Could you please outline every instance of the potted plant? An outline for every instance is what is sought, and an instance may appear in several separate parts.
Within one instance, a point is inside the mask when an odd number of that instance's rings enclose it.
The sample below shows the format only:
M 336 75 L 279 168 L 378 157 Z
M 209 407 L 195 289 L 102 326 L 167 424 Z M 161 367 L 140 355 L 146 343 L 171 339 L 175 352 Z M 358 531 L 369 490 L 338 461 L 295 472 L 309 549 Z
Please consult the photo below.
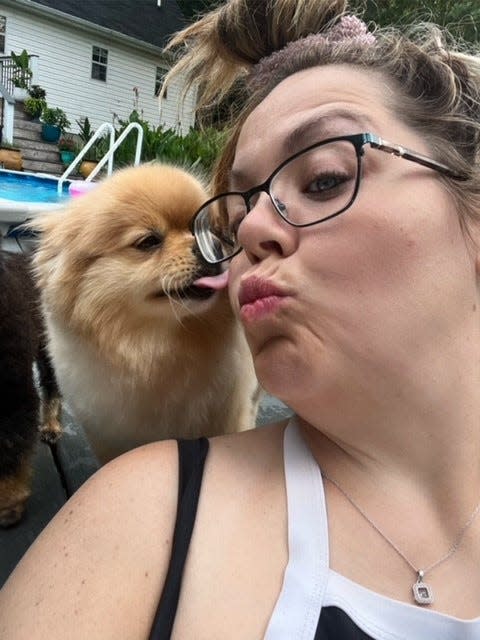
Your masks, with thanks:
M 96 166 L 98 162 L 98 154 L 96 144 L 94 144 L 85 154 L 78 170 L 80 174 L 86 179 Z M 83 148 L 90 140 L 94 133 L 90 123 L 89 118 L 85 116 L 85 117 L 76 120 L 79 130 L 78 134 L 83 144 Z
M 24 102 L 24 111 L 29 118 L 35 121 L 38 121 L 42 113 L 43 109 L 47 106 L 46 99 L 46 91 L 40 86 L 34 83 L 27 91 L 29 97 L 26 98 Z
M 27 97 L 24 102 L 24 111 L 31 120 L 38 121 L 46 105 L 46 100 L 41 98 Z
M 61 159 L 63 164 L 68 165 L 72 163 L 75 158 L 77 150 L 77 146 L 73 137 L 69 136 L 64 136 L 60 138 L 58 143 L 58 147 Z
M 12 144 L 3 141 L 0 145 L 0 163 L 3 168 L 11 170 L 22 171 L 23 169 L 23 162 L 21 150 L 20 148 Z
M 33 98 L 42 99 L 46 100 L 46 91 L 40 85 L 34 84 L 28 89 L 28 95 Z
M 23 49 L 20 54 L 16 54 L 11 50 L 11 58 L 15 66 L 13 70 L 12 80 L 14 87 L 14 97 L 18 100 L 22 101 L 26 99 L 28 95 L 28 89 L 32 74 L 29 64 L 29 55 L 26 49 Z
M 62 109 L 45 106 L 41 115 L 41 120 L 43 124 L 42 129 L 42 137 L 45 141 L 53 143 L 58 143 L 61 134 L 65 132 L 65 130 L 69 128 L 70 124 L 65 112 Z

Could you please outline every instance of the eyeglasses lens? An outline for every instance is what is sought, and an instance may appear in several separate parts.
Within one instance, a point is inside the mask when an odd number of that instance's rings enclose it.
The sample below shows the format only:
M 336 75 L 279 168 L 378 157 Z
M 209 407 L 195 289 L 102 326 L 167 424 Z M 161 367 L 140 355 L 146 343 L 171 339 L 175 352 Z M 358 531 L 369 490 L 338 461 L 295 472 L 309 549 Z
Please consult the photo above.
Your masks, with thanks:
M 305 226 L 320 222 L 345 210 L 353 201 L 357 186 L 358 159 L 355 148 L 351 142 L 346 140 L 340 140 L 331 143 L 321 144 L 291 159 L 273 174 L 269 187 L 269 195 L 274 206 L 279 215 L 290 224 L 297 226 Z M 248 212 L 243 196 L 235 194 L 220 196 L 204 208 L 196 217 L 194 230 L 198 244 L 205 258 L 210 262 L 218 262 L 228 258 L 238 251 L 239 247 L 237 236 L 238 228 Z M 258 196 L 256 193 L 249 203 L 250 210 L 254 205 Z

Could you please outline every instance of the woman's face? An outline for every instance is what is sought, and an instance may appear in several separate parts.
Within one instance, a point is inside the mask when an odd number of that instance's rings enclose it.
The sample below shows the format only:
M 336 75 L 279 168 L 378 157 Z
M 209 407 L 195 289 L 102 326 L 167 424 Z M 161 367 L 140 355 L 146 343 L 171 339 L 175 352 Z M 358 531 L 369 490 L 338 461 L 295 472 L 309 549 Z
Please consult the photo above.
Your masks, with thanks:
M 297 408 L 307 402 L 338 403 L 347 388 L 349 396 L 371 401 L 372 388 L 379 394 L 420 377 L 470 319 L 477 304 L 475 257 L 462 232 L 456 207 L 437 172 L 366 146 L 359 192 L 353 205 L 341 215 L 312 227 L 296 228 L 287 224 L 275 211 L 267 195 L 263 192 L 239 227 L 239 239 L 244 249 L 232 262 L 230 269 L 230 293 L 232 304 L 243 324 L 259 378 L 265 389 Z M 239 137 L 229 188 L 244 191 L 264 181 L 285 158 L 310 144 L 339 135 L 369 132 L 431 157 L 425 141 L 397 118 L 385 104 L 395 104 L 391 90 L 379 75 L 345 66 L 327 66 L 299 72 L 280 83 L 248 118 Z

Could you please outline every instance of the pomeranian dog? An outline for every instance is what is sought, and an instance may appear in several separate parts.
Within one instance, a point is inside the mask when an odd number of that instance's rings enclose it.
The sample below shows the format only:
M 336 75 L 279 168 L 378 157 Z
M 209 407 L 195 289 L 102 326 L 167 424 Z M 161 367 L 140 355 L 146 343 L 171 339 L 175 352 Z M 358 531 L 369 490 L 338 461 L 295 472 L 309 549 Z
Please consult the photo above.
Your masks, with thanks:
M 49 347 L 63 398 L 85 431 L 100 462 L 104 463 L 123 452 L 144 443 L 162 439 L 210 436 L 254 427 L 258 399 L 257 384 L 250 355 L 241 329 L 232 312 L 225 288 L 227 274 L 202 260 L 189 227 L 193 214 L 208 197 L 201 182 L 184 169 L 158 163 L 149 163 L 116 171 L 87 194 L 71 199 L 64 209 L 44 214 L 33 223 L 40 234 L 35 263 L 48 330 Z
M 32 456 L 38 433 L 39 425 L 43 439 L 54 443 L 62 431 L 58 418 L 60 406 L 60 400 L 53 370 L 46 351 L 40 311 L 40 302 L 31 271 L 31 264 L 28 255 L 0 251 L 0 391 L 2 399 L 0 403 L 0 526 L 7 527 L 17 522 L 23 514 L 27 500 L 31 493 Z M 42 396 L 42 403 L 34 381 L 33 364 L 37 362 L 38 375 Z

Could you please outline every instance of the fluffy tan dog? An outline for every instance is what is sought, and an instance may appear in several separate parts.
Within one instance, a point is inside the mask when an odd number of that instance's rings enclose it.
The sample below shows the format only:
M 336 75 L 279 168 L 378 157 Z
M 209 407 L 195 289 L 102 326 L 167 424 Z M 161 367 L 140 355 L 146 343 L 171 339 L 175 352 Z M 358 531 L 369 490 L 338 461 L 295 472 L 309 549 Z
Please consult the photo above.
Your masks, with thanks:
M 201 183 L 186 171 L 171 166 L 154 163 L 116 172 L 87 194 L 71 200 L 64 210 L 41 215 L 33 225 L 42 232 L 35 260 L 48 329 L 49 347 L 62 394 L 76 418 L 85 429 L 99 460 L 103 462 L 142 443 L 166 438 L 209 436 L 253 427 L 256 408 L 257 385 L 249 353 L 240 328 L 233 316 L 225 289 L 226 275 L 201 261 L 189 228 L 191 217 L 207 196 Z

